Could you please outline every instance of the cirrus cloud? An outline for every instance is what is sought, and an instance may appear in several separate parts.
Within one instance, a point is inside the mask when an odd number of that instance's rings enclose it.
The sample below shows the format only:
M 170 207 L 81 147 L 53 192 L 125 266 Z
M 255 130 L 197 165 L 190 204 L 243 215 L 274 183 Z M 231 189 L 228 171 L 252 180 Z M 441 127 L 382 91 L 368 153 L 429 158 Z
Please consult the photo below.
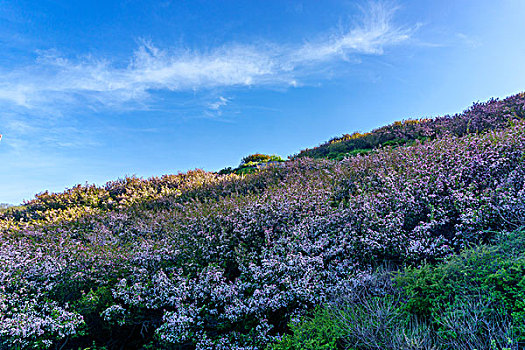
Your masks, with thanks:
M 264 43 L 257 45 L 230 44 L 201 52 L 197 51 L 160 49 L 151 42 L 143 40 L 123 67 L 105 58 L 87 57 L 72 59 L 65 58 L 56 51 L 42 51 L 33 65 L 10 70 L 0 70 L 0 104 L 12 109 L 39 110 L 49 108 L 56 109 L 79 106 L 94 108 L 123 109 L 147 108 L 156 91 L 193 91 L 228 87 L 251 86 L 269 87 L 296 86 L 313 74 L 317 67 L 344 60 L 349 56 L 366 54 L 381 55 L 387 46 L 396 45 L 409 39 L 413 29 L 395 25 L 393 19 L 396 7 L 384 2 L 370 2 L 362 11 L 362 17 L 347 28 L 331 34 L 325 34 L 300 44 L 286 44 Z

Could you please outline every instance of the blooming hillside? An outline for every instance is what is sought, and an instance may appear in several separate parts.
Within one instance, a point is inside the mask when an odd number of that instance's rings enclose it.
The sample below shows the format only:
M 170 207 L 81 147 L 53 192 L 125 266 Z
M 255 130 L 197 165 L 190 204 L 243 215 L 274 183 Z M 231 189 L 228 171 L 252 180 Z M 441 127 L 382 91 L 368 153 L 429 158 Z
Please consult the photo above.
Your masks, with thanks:
M 79 186 L 60 194 L 41 194 L 21 208 L 0 213 L 0 348 L 85 348 L 95 344 L 109 348 L 226 349 L 264 349 L 287 331 L 289 322 L 337 295 L 349 294 L 381 264 L 397 266 L 441 259 L 473 243 L 488 241 L 494 231 L 510 231 L 525 224 L 525 125 L 522 121 L 525 99 L 523 94 L 498 102 L 493 101 L 471 108 L 492 110 L 465 123 L 466 132 L 456 132 L 454 118 L 436 119 L 434 132 L 451 127 L 450 135 L 414 142 L 410 147 L 382 148 L 375 152 L 338 161 L 302 157 L 248 176 L 220 175 L 199 171 L 147 180 L 132 178 L 110 183 L 103 187 Z M 419 130 L 421 123 L 412 125 Z
M 368 133 L 362 133 L 346 134 L 341 137 L 337 137 L 315 148 L 303 150 L 292 158 L 308 157 L 315 158 L 328 158 L 332 159 L 357 153 L 364 153 L 382 146 L 396 145 L 410 143 L 416 140 L 427 140 L 450 135 L 461 136 L 471 133 L 477 133 L 504 128 L 514 121 L 525 118 L 525 92 L 501 100 L 493 99 L 484 103 L 476 103 L 464 112 L 452 116 L 448 115 L 431 119 L 411 119 L 397 122 L 374 130 Z

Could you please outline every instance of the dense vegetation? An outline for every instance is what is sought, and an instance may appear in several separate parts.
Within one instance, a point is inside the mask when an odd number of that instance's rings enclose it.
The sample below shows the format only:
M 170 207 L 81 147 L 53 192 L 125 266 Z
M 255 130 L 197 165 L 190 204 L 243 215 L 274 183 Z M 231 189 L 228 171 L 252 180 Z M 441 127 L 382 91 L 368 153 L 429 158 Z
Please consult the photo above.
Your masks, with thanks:
M 525 232 L 520 231 L 507 234 L 497 234 L 491 245 L 483 245 L 465 250 L 461 254 L 452 256 L 435 266 L 429 264 L 395 273 L 390 271 L 378 272 L 348 295 L 340 296 L 317 308 L 307 317 L 290 324 L 292 332 L 270 348 L 275 350 L 294 349 L 492 349 L 513 349 L 522 348 L 525 340 L 524 320 L 525 316 Z
M 477 133 L 505 128 L 514 121 L 525 118 L 525 110 L 522 105 L 525 98 L 523 93 L 502 100 L 494 99 L 484 103 L 477 103 L 462 113 L 451 116 L 447 115 L 431 119 L 427 118 L 398 121 L 390 125 L 379 128 L 367 133 L 361 133 L 357 132 L 334 138 L 323 144 L 312 149 L 306 149 L 291 158 L 298 158 L 303 157 L 336 159 L 341 160 L 346 156 L 367 153 L 380 147 L 410 144 L 417 140 L 426 140 L 449 136 L 462 136 L 472 133 Z
M 479 104 L 455 118 L 442 118 L 443 128 L 420 137 L 420 127 L 431 122 L 413 123 L 413 135 L 401 127 L 411 145 L 404 147 L 376 147 L 374 151 L 337 161 L 299 156 L 279 167 L 265 167 L 249 175 L 219 174 L 200 171 L 149 179 L 127 178 L 101 186 L 81 185 L 58 194 L 42 193 L 21 207 L 0 213 L 0 348 L 86 348 L 94 346 L 110 348 L 223 349 L 334 349 L 436 349 L 513 348 L 524 343 L 523 316 L 523 234 L 516 230 L 525 225 L 525 122 L 525 94 L 502 100 Z M 393 271 L 408 266 L 401 274 L 376 273 L 384 265 Z M 481 323 L 472 325 L 465 315 L 478 315 Z

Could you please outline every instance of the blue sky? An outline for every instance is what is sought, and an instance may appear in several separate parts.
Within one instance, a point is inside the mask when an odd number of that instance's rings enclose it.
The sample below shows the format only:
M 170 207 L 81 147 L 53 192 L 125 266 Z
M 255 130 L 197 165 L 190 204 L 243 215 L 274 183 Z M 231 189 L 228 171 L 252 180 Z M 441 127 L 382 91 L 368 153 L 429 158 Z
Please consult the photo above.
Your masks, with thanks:
M 399 119 L 434 116 L 461 111 L 474 102 L 525 91 L 525 20 L 525 0 L 492 0 L 320 1 L 46 1 L 0 0 L 0 134 L 0 202 L 19 203 L 44 190 L 61 191 L 78 183 L 102 183 L 129 175 L 147 177 L 199 168 L 214 170 L 237 165 L 243 156 L 256 152 L 286 156 L 346 132 L 367 131 Z

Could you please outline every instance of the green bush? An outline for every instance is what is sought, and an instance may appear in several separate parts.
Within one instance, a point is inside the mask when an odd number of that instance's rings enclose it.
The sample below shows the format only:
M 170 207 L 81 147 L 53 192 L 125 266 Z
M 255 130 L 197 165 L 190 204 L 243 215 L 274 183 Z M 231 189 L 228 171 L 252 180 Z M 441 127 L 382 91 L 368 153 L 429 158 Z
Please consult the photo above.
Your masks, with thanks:
M 77 312 L 83 316 L 88 327 L 101 329 L 99 328 L 104 326 L 100 313 L 113 304 L 113 299 L 111 289 L 105 286 L 104 286 L 94 289 L 96 290 L 91 289 L 86 294 L 84 291 L 79 299 L 72 303 L 72 308 Z
M 256 163 L 261 162 L 266 162 L 270 160 L 272 156 L 264 154 L 257 153 L 244 157 L 242 160 L 241 164 L 244 164 L 252 162 Z
M 525 342 L 525 248 L 525 233 L 518 232 L 511 234 L 499 236 L 495 246 L 481 246 L 467 250 L 450 258 L 444 263 L 434 266 L 426 265 L 419 268 L 408 268 L 396 278 L 397 286 L 401 288 L 406 298 L 405 309 L 410 313 L 429 319 L 439 334 L 445 334 L 451 329 L 444 326 L 442 319 L 449 317 L 465 304 L 474 301 L 486 305 L 477 315 L 490 318 L 498 317 L 502 319 L 509 318 L 513 325 L 515 335 L 520 344 Z M 464 310 L 473 309 L 464 306 Z
M 397 146 L 406 144 L 408 140 L 404 139 L 392 139 L 394 140 L 390 140 L 383 143 L 382 146 Z
M 294 322 L 289 324 L 291 334 L 285 335 L 279 343 L 268 346 L 268 350 L 321 350 L 329 350 L 338 349 L 338 344 L 341 344 L 343 333 L 340 327 L 338 318 L 334 310 L 330 308 L 320 307 L 314 311 L 312 316 L 304 319 L 300 323 Z

